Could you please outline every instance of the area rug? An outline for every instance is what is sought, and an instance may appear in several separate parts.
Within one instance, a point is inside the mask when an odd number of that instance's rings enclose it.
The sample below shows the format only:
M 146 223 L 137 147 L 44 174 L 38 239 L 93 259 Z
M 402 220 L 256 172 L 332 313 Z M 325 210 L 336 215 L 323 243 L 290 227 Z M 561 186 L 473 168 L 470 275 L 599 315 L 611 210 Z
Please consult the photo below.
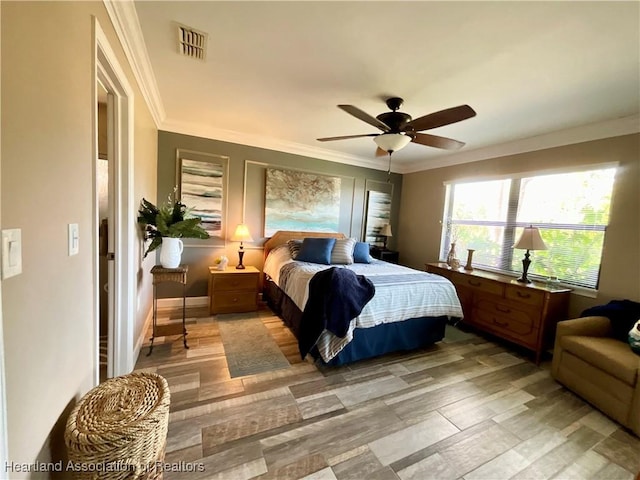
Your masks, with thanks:
M 257 315 L 249 313 L 250 314 L 239 314 L 217 315 L 217 320 L 231 378 L 256 374 L 279 369 L 288 368 L 290 365 L 286 358 L 265 326 Z
M 457 327 L 446 323 L 445 336 L 442 342 L 449 343 L 453 343 L 467 340 L 476 337 L 473 333 L 469 333 L 464 331 Z

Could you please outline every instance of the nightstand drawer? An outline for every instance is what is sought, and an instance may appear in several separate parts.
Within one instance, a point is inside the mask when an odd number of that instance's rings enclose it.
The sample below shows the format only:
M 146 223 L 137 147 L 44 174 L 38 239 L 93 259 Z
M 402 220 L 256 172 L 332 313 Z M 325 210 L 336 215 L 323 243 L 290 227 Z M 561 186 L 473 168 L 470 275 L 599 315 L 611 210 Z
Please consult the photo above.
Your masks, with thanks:
M 257 289 L 259 276 L 258 274 L 246 273 L 241 274 L 219 274 L 213 277 L 213 286 L 214 292 L 244 290 Z
M 212 304 L 212 313 L 231 313 L 251 311 L 257 310 L 257 294 L 254 290 L 250 292 L 234 292 L 214 293 Z

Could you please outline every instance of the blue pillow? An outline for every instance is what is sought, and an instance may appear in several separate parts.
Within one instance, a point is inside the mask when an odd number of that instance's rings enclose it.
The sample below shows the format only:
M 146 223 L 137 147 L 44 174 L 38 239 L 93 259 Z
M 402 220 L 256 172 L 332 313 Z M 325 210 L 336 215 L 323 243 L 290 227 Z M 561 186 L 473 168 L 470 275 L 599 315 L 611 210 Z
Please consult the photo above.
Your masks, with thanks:
M 357 242 L 354 248 L 353 254 L 354 262 L 357 263 L 371 263 L 370 249 L 370 245 L 365 242 Z
M 331 263 L 331 253 L 336 240 L 335 238 L 316 238 L 310 237 L 303 240 L 302 245 L 298 254 L 296 260 L 300 261 L 330 265 Z

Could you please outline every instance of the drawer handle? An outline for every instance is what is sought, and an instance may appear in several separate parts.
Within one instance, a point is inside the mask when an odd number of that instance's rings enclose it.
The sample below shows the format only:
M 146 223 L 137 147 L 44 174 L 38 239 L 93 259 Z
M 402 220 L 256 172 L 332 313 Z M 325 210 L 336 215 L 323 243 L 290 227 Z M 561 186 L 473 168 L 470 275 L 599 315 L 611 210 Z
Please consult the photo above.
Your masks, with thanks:
M 495 307 L 499 312 L 506 313 L 510 313 L 511 310 L 509 308 L 505 308 L 498 305 L 495 306 Z
M 521 298 L 529 298 L 532 296 L 528 293 L 523 293 L 519 291 L 516 291 L 517 295 Z
M 498 320 L 494 317 L 493 320 L 493 322 L 499 326 L 504 327 L 508 327 L 509 323 L 507 322 L 502 322 Z
M 468 284 L 475 287 L 478 287 L 482 285 L 482 282 L 475 282 L 471 280 L 468 280 Z

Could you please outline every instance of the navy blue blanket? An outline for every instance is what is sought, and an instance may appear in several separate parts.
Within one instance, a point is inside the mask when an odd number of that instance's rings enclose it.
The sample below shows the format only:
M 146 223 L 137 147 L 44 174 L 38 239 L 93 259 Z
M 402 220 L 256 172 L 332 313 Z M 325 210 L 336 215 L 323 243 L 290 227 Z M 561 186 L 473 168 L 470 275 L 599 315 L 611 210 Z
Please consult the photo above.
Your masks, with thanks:
M 301 355 L 303 359 L 315 345 L 320 335 L 325 329 L 340 337 L 344 337 L 348 330 L 350 321 L 359 315 L 364 307 L 373 297 L 375 293 L 375 287 L 369 279 L 362 275 L 358 275 L 346 268 L 331 267 L 315 274 L 311 279 L 309 285 L 309 295 L 302 316 L 298 341 Z

